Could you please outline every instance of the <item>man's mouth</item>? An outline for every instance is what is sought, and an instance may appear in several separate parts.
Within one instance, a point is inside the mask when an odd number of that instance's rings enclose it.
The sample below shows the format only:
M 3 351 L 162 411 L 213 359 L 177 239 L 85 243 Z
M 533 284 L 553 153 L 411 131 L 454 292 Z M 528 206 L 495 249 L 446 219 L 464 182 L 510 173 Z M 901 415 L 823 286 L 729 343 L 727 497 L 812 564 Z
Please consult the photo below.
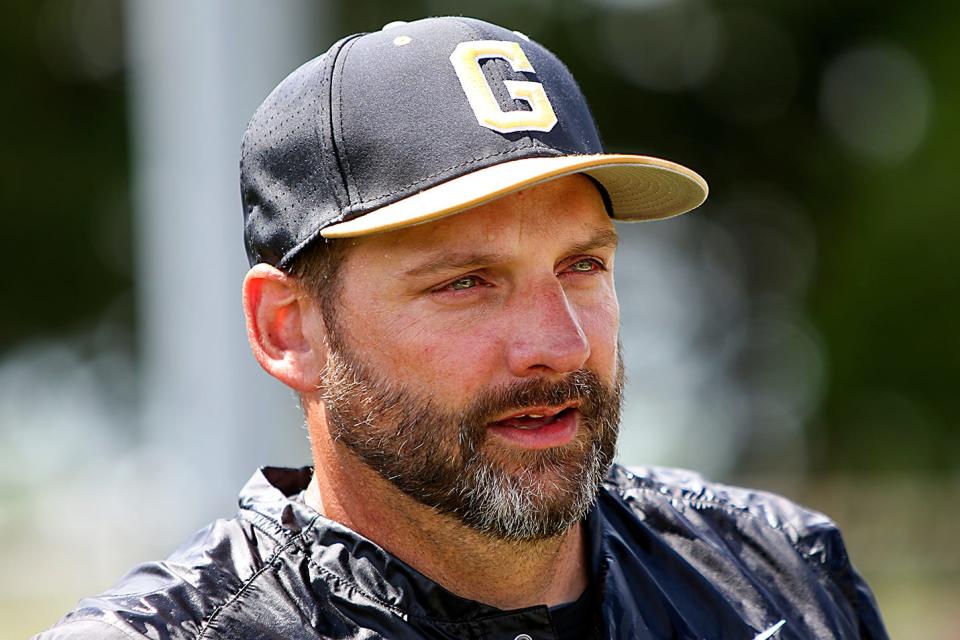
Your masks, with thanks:
M 530 410 L 524 413 L 511 416 L 491 424 L 508 426 L 520 429 L 537 429 L 552 423 L 562 416 L 567 412 L 572 411 L 572 406 L 558 410 L 550 409 Z
M 573 439 L 578 429 L 580 413 L 575 402 L 561 407 L 530 407 L 514 413 L 489 424 L 489 428 L 491 432 L 507 440 L 512 444 L 523 448 L 540 449 L 565 445 Z

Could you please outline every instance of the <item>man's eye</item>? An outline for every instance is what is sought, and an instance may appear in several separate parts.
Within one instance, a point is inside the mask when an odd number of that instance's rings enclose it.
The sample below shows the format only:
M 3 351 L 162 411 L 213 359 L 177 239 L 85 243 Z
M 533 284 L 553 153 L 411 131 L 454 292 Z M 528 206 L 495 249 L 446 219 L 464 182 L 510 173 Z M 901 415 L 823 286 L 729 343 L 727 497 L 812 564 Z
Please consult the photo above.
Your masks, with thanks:
M 569 269 L 575 272 L 584 273 L 588 273 L 600 269 L 600 265 L 595 260 L 589 259 L 582 259 L 572 263 L 569 267 Z
M 450 289 L 458 291 L 465 290 L 473 288 L 479 284 L 478 278 L 475 276 L 464 276 L 452 282 L 448 285 Z

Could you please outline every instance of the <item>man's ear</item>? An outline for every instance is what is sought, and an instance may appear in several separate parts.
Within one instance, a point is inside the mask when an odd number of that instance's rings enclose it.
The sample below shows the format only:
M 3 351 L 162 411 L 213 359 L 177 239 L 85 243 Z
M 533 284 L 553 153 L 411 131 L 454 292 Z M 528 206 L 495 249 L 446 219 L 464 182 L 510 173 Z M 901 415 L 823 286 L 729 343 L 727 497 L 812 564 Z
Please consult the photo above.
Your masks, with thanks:
M 305 293 L 297 280 L 276 268 L 265 264 L 257 264 L 248 271 L 243 284 L 243 303 L 248 338 L 254 355 L 261 366 L 271 375 L 301 394 L 317 391 L 327 355 L 325 330 L 314 299 Z

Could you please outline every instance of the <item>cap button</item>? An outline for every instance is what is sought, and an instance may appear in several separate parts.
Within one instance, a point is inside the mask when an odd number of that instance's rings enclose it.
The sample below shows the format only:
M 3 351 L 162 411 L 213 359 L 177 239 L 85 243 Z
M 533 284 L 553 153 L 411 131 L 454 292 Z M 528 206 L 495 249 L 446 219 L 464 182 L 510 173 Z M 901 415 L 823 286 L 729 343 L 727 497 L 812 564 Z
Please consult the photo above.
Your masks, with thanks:
M 407 25 L 409 23 L 406 21 L 393 21 L 384 25 L 381 30 L 385 31 L 386 30 L 401 26 Z

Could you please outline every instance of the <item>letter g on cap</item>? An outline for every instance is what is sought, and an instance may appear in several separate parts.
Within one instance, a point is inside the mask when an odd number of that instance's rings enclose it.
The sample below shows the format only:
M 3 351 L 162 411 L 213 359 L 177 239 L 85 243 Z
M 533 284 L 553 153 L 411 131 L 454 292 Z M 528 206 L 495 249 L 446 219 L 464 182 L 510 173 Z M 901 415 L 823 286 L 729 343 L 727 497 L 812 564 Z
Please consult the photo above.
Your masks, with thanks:
M 514 71 L 533 73 L 534 69 L 517 42 L 488 40 L 462 42 L 458 44 L 450 58 L 469 103 L 480 125 L 501 133 L 507 133 L 530 130 L 548 132 L 557 124 L 557 118 L 541 82 L 504 80 L 504 84 L 513 100 L 523 100 L 532 107 L 530 111 L 519 110 L 502 111 L 479 64 L 482 59 L 497 58 L 506 60 Z

